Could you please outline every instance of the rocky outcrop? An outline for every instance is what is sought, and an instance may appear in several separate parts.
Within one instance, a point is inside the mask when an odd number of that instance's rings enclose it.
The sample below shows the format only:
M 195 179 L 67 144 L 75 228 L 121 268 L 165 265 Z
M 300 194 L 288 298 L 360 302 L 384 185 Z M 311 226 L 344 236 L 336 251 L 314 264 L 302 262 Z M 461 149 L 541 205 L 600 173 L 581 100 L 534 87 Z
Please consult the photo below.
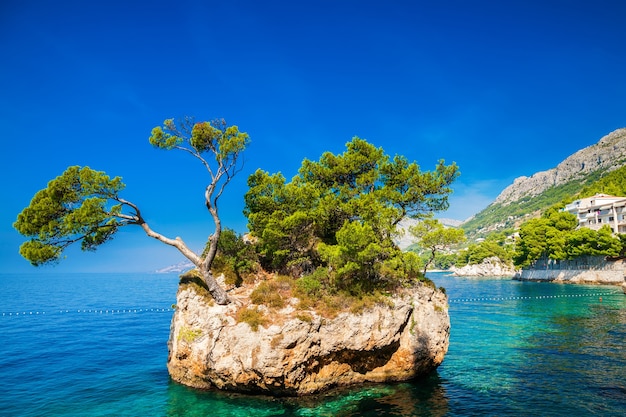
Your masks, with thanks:
M 177 307 L 172 320 L 169 343 L 168 371 L 173 379 L 188 386 L 205 389 L 214 388 L 231 391 L 277 395 L 299 395 L 315 393 L 334 387 L 373 382 L 401 381 L 411 379 L 432 371 L 441 363 L 448 348 L 450 324 L 446 296 L 442 291 L 423 285 L 390 298 L 384 305 L 378 304 L 359 313 L 342 312 L 333 318 L 325 318 L 313 311 L 296 310 L 297 300 L 291 299 L 287 306 L 276 312 L 257 305 L 272 321 L 253 330 L 249 324 L 237 321 L 237 310 L 251 307 L 245 293 L 230 294 L 237 302 L 225 306 L 214 304 L 197 283 L 181 281 L 177 297 Z
M 475 264 L 469 265 L 459 268 L 452 267 L 451 270 L 454 276 L 485 277 L 512 277 L 515 275 L 516 271 L 513 266 L 501 261 L 498 257 L 491 257 L 483 260 L 482 264 Z
M 551 187 L 561 185 L 573 180 L 583 178 L 589 174 L 598 170 L 612 171 L 626 164 L 626 127 L 615 131 L 603 137 L 598 143 L 577 151 L 555 167 L 549 170 L 536 173 L 530 177 L 520 177 L 514 180 L 513 184 L 504 189 L 496 199 L 493 204 L 507 205 L 522 198 L 539 195 Z

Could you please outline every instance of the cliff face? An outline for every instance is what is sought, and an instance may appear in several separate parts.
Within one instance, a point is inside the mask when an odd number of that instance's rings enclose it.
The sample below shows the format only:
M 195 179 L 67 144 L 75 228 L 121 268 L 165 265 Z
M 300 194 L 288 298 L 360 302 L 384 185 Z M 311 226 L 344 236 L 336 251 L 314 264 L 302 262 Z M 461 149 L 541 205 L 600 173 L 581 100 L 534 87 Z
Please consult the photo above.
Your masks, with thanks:
M 626 127 L 615 131 L 605 136 L 597 143 L 574 153 L 554 168 L 536 173 L 530 177 L 518 177 L 511 185 L 504 189 L 494 202 L 505 205 L 525 197 L 539 195 L 550 187 L 557 186 L 582 177 L 598 170 L 604 170 L 609 171 L 623 166 L 626 162 Z
M 426 286 L 417 287 L 392 298 L 389 305 L 377 305 L 358 314 L 342 313 L 331 319 L 321 317 L 313 312 L 295 311 L 296 299 L 292 300 L 288 306 L 278 311 L 266 311 L 272 322 L 253 331 L 247 323 L 238 323 L 235 318 L 238 308 L 246 308 L 246 297 L 238 295 L 239 302 L 223 306 L 215 305 L 194 285 L 181 285 L 177 297 L 177 308 L 172 319 L 169 346 L 168 370 L 175 381 L 196 388 L 216 388 L 226 390 L 277 395 L 298 395 L 316 393 L 332 387 L 363 383 L 408 380 L 430 372 L 441 363 L 448 348 L 450 325 L 446 295 L 440 291 Z

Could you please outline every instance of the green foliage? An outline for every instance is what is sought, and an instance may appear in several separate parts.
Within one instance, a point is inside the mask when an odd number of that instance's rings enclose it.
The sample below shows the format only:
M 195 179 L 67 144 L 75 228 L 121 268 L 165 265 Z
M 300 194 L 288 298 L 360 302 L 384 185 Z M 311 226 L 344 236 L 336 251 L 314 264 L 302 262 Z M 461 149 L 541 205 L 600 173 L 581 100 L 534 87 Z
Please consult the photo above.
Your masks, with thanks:
M 337 245 L 328 245 L 322 242 L 317 246 L 321 259 L 326 262 L 333 272 L 334 283 L 337 288 L 346 290 L 359 288 L 365 291 L 371 290 L 371 286 L 375 284 L 379 276 L 377 272 L 378 265 L 384 260 L 386 253 L 383 248 L 383 243 L 378 241 L 377 236 L 370 225 L 357 222 L 346 221 L 343 227 L 337 231 Z
M 29 205 L 18 216 L 17 220 L 13 225 L 19 233 L 31 239 L 20 247 L 20 254 L 36 266 L 57 261 L 66 247 L 75 242 L 80 241 L 82 250 L 91 251 L 112 238 L 119 227 L 133 221 L 121 216 L 122 201 L 117 194 L 125 188 L 120 177 L 111 178 L 104 173 L 85 167 L 71 166 L 61 175 L 48 183 L 48 187 L 36 193 Z
M 248 178 L 249 191 L 245 195 L 246 206 L 244 212 L 249 220 L 248 228 L 260 241 L 258 246 L 264 268 L 289 272 L 288 267 L 308 272 L 312 271 L 313 259 L 316 258 L 313 247 L 316 241 L 314 228 L 316 223 L 315 212 L 309 208 L 314 204 L 316 190 L 307 185 L 298 186 L 294 184 L 286 184 L 283 176 L 279 173 L 271 176 L 265 172 L 258 170 Z
M 202 335 L 202 331 L 199 329 L 193 329 L 185 327 L 184 327 L 180 329 L 178 337 L 179 340 L 182 340 L 188 343 L 192 343 L 193 342 Z
M 418 245 L 428 254 L 424 266 L 423 274 L 425 275 L 428 268 L 435 259 L 438 253 L 444 250 L 449 249 L 451 245 L 459 244 L 465 241 L 465 235 L 463 229 L 447 228 L 437 220 L 433 219 L 426 219 L 409 228 L 409 233 L 418 240 Z
M 608 225 L 605 225 L 597 231 L 586 228 L 581 228 L 574 231 L 567 236 L 567 254 L 570 259 L 580 256 L 587 255 L 595 256 L 602 255 L 612 257 L 618 256 L 622 249 L 622 245 L 620 239 L 612 235 L 612 231 Z
M 423 282 L 426 280 L 425 275 L 420 275 L 420 271 L 423 267 L 423 263 L 419 256 L 412 252 L 402 252 L 384 262 L 381 267 L 382 274 L 389 277 L 396 277 L 395 282 L 405 285 L 409 285 L 413 280 L 417 279 Z
M 164 121 L 163 125 L 153 128 L 149 140 L 150 144 L 157 148 L 165 150 L 180 149 L 191 153 L 197 157 L 203 154 L 208 153 L 214 156 L 216 162 L 221 166 L 227 166 L 234 162 L 239 154 L 249 145 L 249 135 L 244 132 L 239 132 L 238 126 L 227 126 L 225 120 L 217 119 L 210 122 L 195 122 L 193 118 L 187 117 L 177 123 L 174 119 L 168 119 Z M 189 148 L 184 146 L 189 144 Z
M 547 231 L 550 226 L 548 219 L 531 219 L 521 225 L 519 233 L 520 237 L 517 243 L 517 249 L 514 260 L 515 264 L 522 267 L 527 266 L 547 253 Z
M 543 213 L 542 218 L 538 219 L 533 219 L 523 224 L 520 228 L 520 240 L 518 243 L 518 251 L 515 257 L 517 263 L 521 266 L 525 266 L 533 262 L 541 257 L 546 257 L 556 260 L 568 259 L 567 239 L 568 235 L 577 227 L 578 223 L 576 216 L 568 212 L 560 211 L 555 207 L 551 207 Z
M 433 261 L 433 266 L 435 269 L 446 270 L 455 265 L 458 256 L 454 253 L 445 253 L 437 252 Z
M 467 265 L 481 264 L 486 259 L 493 257 L 497 257 L 502 261 L 506 263 L 512 261 L 512 254 L 509 249 L 505 246 L 493 239 L 489 239 L 475 244 L 471 244 L 465 249 L 458 253 L 457 258 L 456 265 L 460 267 Z
M 273 281 L 263 281 L 254 289 L 250 295 L 250 300 L 255 304 L 263 304 L 275 308 L 280 308 L 284 307 L 284 301 L 280 293 L 280 285 L 277 281 L 271 280 Z
M 615 170 L 608 172 L 596 181 L 582 188 L 577 196 L 581 198 L 589 197 L 600 193 L 617 196 L 622 196 L 626 195 L 626 166 L 623 166 Z
M 319 267 L 313 274 L 304 276 L 300 278 L 296 281 L 296 295 L 303 297 L 319 297 L 328 287 L 328 275 L 325 268 Z
M 258 331 L 258 327 L 268 324 L 268 320 L 260 309 L 256 308 L 241 308 L 237 313 L 236 319 L 238 323 L 239 322 L 247 323 L 254 332 Z
M 233 229 L 225 228 L 222 232 L 218 244 L 218 252 L 212 264 L 212 271 L 217 274 L 223 273 L 225 277 L 225 283 L 238 286 L 250 275 L 258 270 L 258 257 L 254 248 L 251 244 L 245 242 L 242 235 L 237 234 Z M 208 241 L 203 254 L 204 257 L 211 247 Z
M 610 228 L 606 225 L 597 231 L 587 228 L 576 229 L 577 223 L 576 215 L 566 212 L 560 212 L 554 209 L 550 209 L 543 214 L 542 218 L 529 220 L 521 225 L 514 260 L 515 264 L 520 267 L 526 267 L 531 265 L 539 259 L 544 258 L 556 260 L 572 259 L 577 257 L 589 255 L 594 256 L 619 256 L 623 249 L 622 238 L 613 236 Z
M 298 174 L 288 184 L 281 173 L 271 175 L 259 170 L 248 178 L 249 191 L 245 195 L 245 213 L 251 233 L 259 239 L 258 250 L 264 267 L 297 277 L 313 274 L 320 267 L 327 272 L 325 281 L 318 280 L 325 289 L 365 292 L 418 276 L 414 257 L 405 257 L 393 242 L 397 223 L 404 217 L 422 218 L 433 212 L 447 208 L 450 185 L 459 174 L 455 164 L 446 166 L 441 160 L 433 172 L 421 172 L 417 164 L 399 156 L 391 158 L 378 148 L 359 138 L 353 138 L 342 155 L 324 153 L 318 162 L 304 160 Z

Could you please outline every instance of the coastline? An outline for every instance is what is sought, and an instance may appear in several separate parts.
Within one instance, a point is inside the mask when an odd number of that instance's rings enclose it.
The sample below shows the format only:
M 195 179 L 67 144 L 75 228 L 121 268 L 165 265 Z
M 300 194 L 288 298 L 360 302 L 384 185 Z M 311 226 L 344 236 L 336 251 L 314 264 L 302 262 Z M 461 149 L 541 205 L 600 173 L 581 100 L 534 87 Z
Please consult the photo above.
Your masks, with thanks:
M 626 283 L 622 271 L 592 271 L 588 270 L 584 271 L 576 270 L 523 270 L 511 278 L 518 281 L 543 282 L 550 282 L 572 284 L 587 284 L 610 285 L 624 286 Z
M 612 285 L 624 286 L 626 283 L 626 264 L 624 259 L 609 260 L 602 257 L 587 257 L 569 261 L 554 261 L 544 262 L 541 264 L 542 268 L 528 269 L 523 269 L 515 274 L 514 279 L 520 281 L 550 282 L 580 284 L 589 284 Z

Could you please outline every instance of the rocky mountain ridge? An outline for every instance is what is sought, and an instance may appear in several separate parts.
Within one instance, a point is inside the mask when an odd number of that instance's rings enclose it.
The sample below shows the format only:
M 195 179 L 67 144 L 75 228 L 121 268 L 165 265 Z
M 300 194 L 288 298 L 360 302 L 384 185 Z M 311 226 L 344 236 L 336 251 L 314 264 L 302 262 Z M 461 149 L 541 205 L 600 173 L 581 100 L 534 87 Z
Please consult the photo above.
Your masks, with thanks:
M 465 230 L 466 236 L 472 241 L 482 238 L 495 231 L 517 228 L 524 220 L 534 216 L 539 216 L 542 211 L 549 207 L 575 195 L 585 187 L 591 185 L 608 173 L 626 165 L 626 127 L 614 131 L 603 137 L 595 144 L 582 149 L 569 156 L 555 167 L 545 171 L 538 172 L 529 177 L 518 177 L 512 184 L 505 188 L 491 204 L 484 209 L 465 221 L 460 227 Z
M 515 179 L 513 183 L 504 189 L 493 203 L 506 205 L 525 197 L 538 195 L 550 188 L 578 179 L 598 170 L 610 171 L 626 164 L 626 127 L 616 130 L 601 138 L 599 142 L 578 151 L 568 157 L 554 168 L 536 173 L 529 177 L 522 176 Z

